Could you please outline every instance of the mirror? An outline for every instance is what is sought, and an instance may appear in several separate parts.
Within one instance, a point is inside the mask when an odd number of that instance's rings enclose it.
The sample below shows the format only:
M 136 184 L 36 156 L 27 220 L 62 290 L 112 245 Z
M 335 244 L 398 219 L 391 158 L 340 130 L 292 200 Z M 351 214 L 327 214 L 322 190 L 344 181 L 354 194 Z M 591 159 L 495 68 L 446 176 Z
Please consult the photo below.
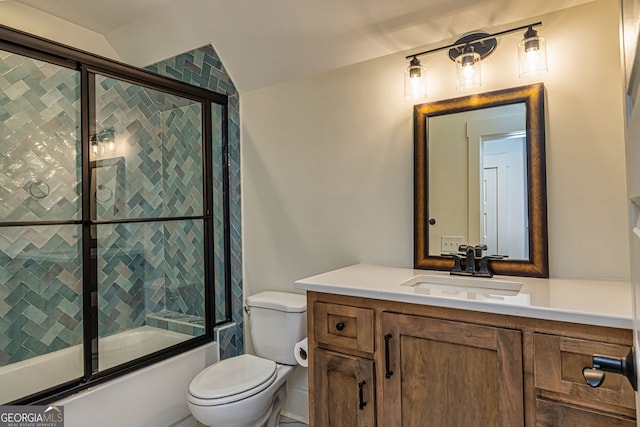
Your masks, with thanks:
M 453 268 L 453 260 L 441 255 L 456 252 L 460 244 L 487 245 L 487 255 L 502 255 L 506 258 L 490 260 L 489 265 L 494 274 L 548 277 L 547 221 L 544 122 L 544 88 L 542 84 L 527 86 L 414 106 L 414 233 L 415 268 L 449 270 Z

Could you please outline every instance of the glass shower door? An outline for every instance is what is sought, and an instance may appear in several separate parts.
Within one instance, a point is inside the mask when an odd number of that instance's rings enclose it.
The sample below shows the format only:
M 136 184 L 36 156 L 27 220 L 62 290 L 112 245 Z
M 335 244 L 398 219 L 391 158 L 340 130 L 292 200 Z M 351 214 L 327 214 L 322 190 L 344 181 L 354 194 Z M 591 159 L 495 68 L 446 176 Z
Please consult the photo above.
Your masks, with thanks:
M 80 121 L 80 73 L 76 70 L 0 50 L 0 405 L 82 377 L 83 373 L 82 345 L 83 340 L 81 214 L 80 132 L 77 125 Z
M 102 371 L 174 345 L 205 333 L 205 246 L 203 146 L 203 107 L 199 102 L 107 76 L 95 75 L 95 125 L 91 137 L 91 195 L 92 239 L 96 249 L 98 312 L 98 369 Z

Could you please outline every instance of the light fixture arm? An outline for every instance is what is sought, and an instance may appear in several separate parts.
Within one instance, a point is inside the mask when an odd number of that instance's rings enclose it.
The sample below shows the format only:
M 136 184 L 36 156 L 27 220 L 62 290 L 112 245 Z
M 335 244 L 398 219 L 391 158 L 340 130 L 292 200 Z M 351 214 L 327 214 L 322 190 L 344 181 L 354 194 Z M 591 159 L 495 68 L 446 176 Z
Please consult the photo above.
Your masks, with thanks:
M 458 49 L 467 46 L 471 43 L 480 43 L 507 34 L 527 29 L 526 38 L 530 33 L 533 37 L 538 33 L 532 27 L 542 25 L 542 22 L 537 22 L 535 23 L 529 24 L 495 33 L 484 35 L 476 39 L 455 42 L 452 44 L 406 56 L 406 59 L 415 58 L 419 56 L 427 55 L 436 52 L 448 49 Z

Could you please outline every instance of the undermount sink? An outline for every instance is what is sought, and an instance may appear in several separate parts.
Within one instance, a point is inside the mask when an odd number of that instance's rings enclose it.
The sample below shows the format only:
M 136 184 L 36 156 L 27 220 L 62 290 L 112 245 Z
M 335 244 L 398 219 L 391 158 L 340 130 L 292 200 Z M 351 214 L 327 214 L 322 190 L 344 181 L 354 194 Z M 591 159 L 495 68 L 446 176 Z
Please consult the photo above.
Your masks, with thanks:
M 401 285 L 415 288 L 417 290 L 435 290 L 454 293 L 464 292 L 508 296 L 517 296 L 522 287 L 522 283 L 487 278 L 451 276 L 427 275 L 418 275 L 403 283 Z

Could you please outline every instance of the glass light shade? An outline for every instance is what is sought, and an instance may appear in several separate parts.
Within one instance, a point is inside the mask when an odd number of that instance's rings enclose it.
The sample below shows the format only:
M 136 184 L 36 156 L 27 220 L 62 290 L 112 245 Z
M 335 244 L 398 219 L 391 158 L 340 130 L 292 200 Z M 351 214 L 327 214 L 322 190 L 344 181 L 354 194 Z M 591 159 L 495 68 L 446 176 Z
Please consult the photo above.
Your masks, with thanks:
M 117 152 L 117 146 L 114 140 L 109 142 L 105 143 L 105 151 L 109 153 L 110 154 L 116 154 Z
M 461 90 L 479 87 L 481 86 L 481 58 L 479 54 L 472 51 L 466 51 L 459 55 L 456 59 L 457 89 Z
M 102 143 L 95 137 L 93 137 L 91 141 L 90 148 L 91 146 L 91 154 L 92 158 L 94 158 L 101 157 L 104 153 L 104 147 Z
M 417 59 L 414 59 L 406 70 L 404 79 L 405 85 L 405 98 L 410 99 L 418 99 L 427 97 L 426 84 L 426 73 L 424 68 Z
M 546 42 L 544 38 L 536 35 L 534 36 L 524 38 L 518 45 L 519 77 L 525 77 L 534 76 L 548 71 L 547 57 Z
M 105 138 L 106 139 L 102 142 L 103 150 L 104 154 L 110 156 L 115 156 L 118 152 L 118 146 L 116 141 L 114 137 L 112 136 Z

